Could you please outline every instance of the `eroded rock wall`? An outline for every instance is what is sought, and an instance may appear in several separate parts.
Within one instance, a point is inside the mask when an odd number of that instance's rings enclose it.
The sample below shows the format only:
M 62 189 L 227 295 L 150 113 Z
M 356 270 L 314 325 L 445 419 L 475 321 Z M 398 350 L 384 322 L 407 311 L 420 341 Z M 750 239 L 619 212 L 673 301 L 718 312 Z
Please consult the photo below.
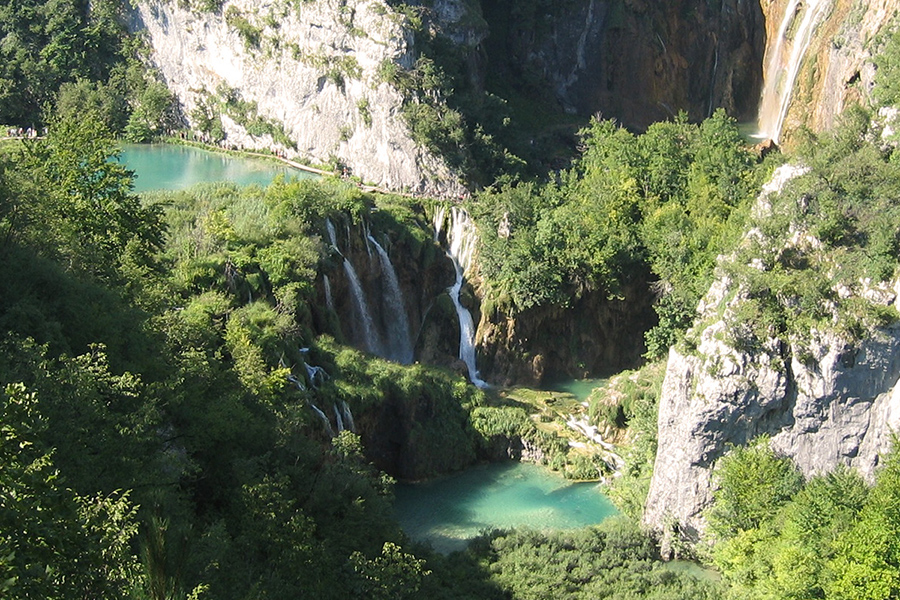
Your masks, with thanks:
M 696 541 L 704 528 L 702 512 L 712 501 L 714 463 L 733 445 L 742 445 L 763 434 L 769 435 L 772 449 L 794 460 L 805 475 L 828 472 L 840 464 L 852 466 L 870 480 L 882 454 L 890 448 L 891 435 L 900 425 L 900 325 L 875 330 L 865 340 L 849 340 L 835 331 L 811 331 L 802 339 L 786 343 L 772 338 L 759 350 L 740 349 L 740 334 L 726 325 L 732 312 L 746 299 L 724 275 L 711 289 L 702 305 L 696 350 L 691 354 L 671 349 L 660 401 L 658 451 L 644 517 L 649 526 L 670 536 L 673 523 L 687 540 Z M 868 300 L 884 305 L 897 303 L 900 288 L 867 291 Z
M 497 311 L 482 314 L 476 338 L 482 375 L 491 383 L 501 385 L 521 384 L 540 385 L 549 381 L 568 378 L 583 378 L 612 373 L 640 366 L 645 349 L 643 338 L 644 331 L 655 324 L 656 317 L 652 307 L 653 296 L 646 283 L 634 282 L 624 287 L 622 298 L 609 298 L 601 291 L 587 293 L 568 307 L 541 307 L 527 310 L 513 316 Z
M 685 0 L 670 2 L 647 2 L 643 0 L 567 0 L 562 2 L 482 0 L 481 5 L 492 32 L 485 43 L 491 71 L 525 90 L 540 94 L 543 89 L 568 112 L 616 118 L 628 127 L 641 129 L 656 121 L 667 119 L 683 109 L 693 120 L 703 119 L 720 106 L 739 119 L 754 119 L 761 88 L 763 54 L 765 42 L 763 14 L 759 3 L 728 0 L 719 3 Z
M 381 0 L 324 0 L 313 2 L 282 0 L 226 0 L 217 11 L 190 10 L 182 1 L 140 0 L 133 16 L 133 29 L 145 31 L 153 50 L 150 58 L 180 102 L 184 118 L 196 129 L 199 113 L 231 94 L 245 110 L 253 102 L 256 115 L 283 129 L 294 148 L 241 122 L 243 115 L 223 111 L 220 117 L 228 145 L 250 148 L 280 149 L 290 156 L 322 164 L 339 162 L 364 180 L 394 190 L 410 190 L 438 196 L 458 197 L 466 191 L 444 163 L 414 142 L 400 113 L 403 97 L 383 79 L 382 68 L 392 62 L 409 68 L 413 60 L 410 36 L 399 17 Z

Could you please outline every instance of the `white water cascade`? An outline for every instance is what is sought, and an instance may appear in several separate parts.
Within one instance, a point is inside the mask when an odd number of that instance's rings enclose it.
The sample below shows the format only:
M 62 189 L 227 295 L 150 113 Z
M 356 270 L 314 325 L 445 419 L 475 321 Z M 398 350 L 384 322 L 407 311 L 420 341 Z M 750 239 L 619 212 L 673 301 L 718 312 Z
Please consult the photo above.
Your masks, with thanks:
M 336 238 L 336 233 L 335 228 L 333 224 L 330 219 L 326 219 L 326 228 L 330 243 L 333 248 L 340 254 L 340 250 L 338 248 Z
M 447 233 L 447 241 L 449 246 L 448 255 L 454 264 L 456 275 L 456 282 L 447 290 L 456 309 L 460 331 L 459 357 L 466 364 L 470 381 L 478 387 L 485 388 L 489 385 L 480 378 L 476 365 L 475 340 L 475 326 L 470 312 L 461 303 L 459 297 L 465 274 L 470 267 L 477 243 L 477 237 L 474 224 L 465 210 L 458 207 L 451 207 L 450 228 Z M 439 235 L 446 215 L 443 207 L 436 212 L 434 222 L 436 240 Z
M 402 364 L 412 364 L 414 351 L 411 340 L 408 318 L 401 291 L 395 270 L 389 256 L 382 246 L 369 234 L 368 239 L 375 248 L 380 260 L 382 273 L 386 283 L 383 287 L 383 295 L 386 311 L 384 315 L 384 320 L 387 327 L 387 358 Z
M 343 432 L 345 429 L 341 412 L 336 403 L 333 406 L 333 410 L 335 414 L 337 430 L 339 432 Z
M 335 310 L 329 278 L 328 278 L 327 274 L 323 274 L 323 284 L 327 308 L 333 312 Z
M 758 127 L 761 136 L 770 138 L 777 143 L 779 139 L 789 107 L 792 93 L 805 54 L 817 26 L 830 8 L 831 0 L 789 0 L 774 45 L 769 45 L 765 63 L 764 86 L 759 112 Z
M 322 422 L 324 428 L 331 437 L 334 437 L 334 432 L 329 420 L 325 413 L 314 404 L 310 403 L 309 405 L 313 410 Z
M 341 405 L 345 423 L 347 427 L 351 432 L 356 433 L 355 425 L 352 413 L 348 404 L 346 401 L 342 401 Z
M 350 286 L 356 318 L 356 322 L 360 325 L 363 344 L 370 353 L 380 356 L 384 356 L 384 351 L 373 318 L 366 301 L 365 294 L 355 270 L 349 260 L 344 259 L 343 264 Z

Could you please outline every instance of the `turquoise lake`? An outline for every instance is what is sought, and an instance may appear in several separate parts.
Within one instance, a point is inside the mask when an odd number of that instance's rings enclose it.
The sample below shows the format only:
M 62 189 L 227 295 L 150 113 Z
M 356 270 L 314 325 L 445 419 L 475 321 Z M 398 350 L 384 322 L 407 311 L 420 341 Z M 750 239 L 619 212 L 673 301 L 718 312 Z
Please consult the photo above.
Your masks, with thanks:
M 593 390 L 606 384 L 609 379 L 601 378 L 596 379 L 564 380 L 547 384 L 546 388 L 551 391 L 562 392 L 570 394 L 575 397 L 578 401 L 586 401 Z
M 437 551 L 445 553 L 464 549 L 469 541 L 484 531 L 496 528 L 571 529 L 597 524 L 618 512 L 596 483 L 573 483 L 542 467 L 528 463 L 505 462 L 475 466 L 460 473 L 427 482 L 396 485 L 395 511 L 402 528 L 413 540 L 428 543 Z
M 319 177 L 314 174 L 278 164 L 273 161 L 243 157 L 208 151 L 197 148 L 172 144 L 127 144 L 122 146 L 119 160 L 135 173 L 134 192 L 141 192 L 155 190 L 182 190 L 199 183 L 225 181 L 243 185 L 255 184 L 266 186 L 278 175 L 299 178 Z

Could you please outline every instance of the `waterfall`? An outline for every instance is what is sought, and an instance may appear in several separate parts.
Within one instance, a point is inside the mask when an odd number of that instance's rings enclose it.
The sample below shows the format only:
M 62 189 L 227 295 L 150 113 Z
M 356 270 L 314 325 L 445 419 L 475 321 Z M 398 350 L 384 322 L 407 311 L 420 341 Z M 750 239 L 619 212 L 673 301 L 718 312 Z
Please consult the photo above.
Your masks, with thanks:
M 456 274 L 456 282 L 447 290 L 456 309 L 460 330 L 459 357 L 466 364 L 470 381 L 480 388 L 485 388 L 488 384 L 480 378 L 476 366 L 475 341 L 475 326 L 470 312 L 461 303 L 459 297 L 464 280 L 464 276 L 470 267 L 477 241 L 475 227 L 466 211 L 458 207 L 451 207 L 451 227 L 447 234 L 449 248 L 448 255 L 453 262 Z M 435 217 L 435 230 L 437 236 L 443 224 L 443 209 Z
M 411 341 L 408 318 L 396 273 L 389 256 L 380 244 L 369 234 L 368 239 L 375 248 L 380 260 L 382 273 L 386 283 L 383 287 L 383 297 L 386 309 L 385 318 L 385 323 L 387 327 L 387 358 L 403 364 L 411 364 L 413 360 L 413 349 Z
M 342 432 L 345 430 L 341 412 L 336 404 L 333 405 L 333 410 L 335 414 L 336 419 L 336 423 L 338 432 Z
M 309 405 L 319 418 L 322 422 L 324 428 L 331 437 L 334 437 L 334 432 L 331 426 L 330 422 L 324 412 L 320 409 L 314 404 L 310 403 Z
M 440 233 L 443 227 L 444 222 L 446 213 L 446 206 L 440 206 L 436 211 L 433 219 L 434 235 L 434 241 L 438 243 L 439 239 Z
M 759 111 L 758 128 L 761 133 L 777 143 L 787 114 L 793 89 L 806 51 L 811 41 L 814 30 L 830 6 L 830 0 L 789 0 L 784 16 L 780 24 L 775 44 L 767 54 L 764 76 L 765 83 Z
M 345 422 L 347 427 L 351 432 L 356 433 L 355 423 L 349 406 L 346 401 L 342 401 L 342 404 L 341 404 Z
M 319 382 L 324 381 L 327 376 L 327 374 L 323 368 L 319 366 L 312 366 L 308 364 L 304 363 L 307 373 L 310 384 L 313 388 L 317 388 L 317 381 Z
M 360 325 L 361 330 L 362 340 L 368 352 L 381 356 L 385 355 L 372 316 L 365 298 L 364 292 L 355 270 L 349 260 L 344 259 L 343 263 L 344 269 L 350 284 L 352 298 L 354 307 L 356 314 L 356 323 Z
M 328 278 L 327 274 L 323 274 L 323 284 L 325 295 L 327 308 L 332 311 L 336 311 L 335 310 L 329 278 Z
M 286 379 L 297 387 L 298 390 L 302 391 L 306 391 L 306 387 L 302 381 L 292 374 L 289 374 Z
M 338 250 L 336 238 L 336 233 L 335 228 L 333 224 L 330 219 L 326 219 L 326 228 L 331 246 Z

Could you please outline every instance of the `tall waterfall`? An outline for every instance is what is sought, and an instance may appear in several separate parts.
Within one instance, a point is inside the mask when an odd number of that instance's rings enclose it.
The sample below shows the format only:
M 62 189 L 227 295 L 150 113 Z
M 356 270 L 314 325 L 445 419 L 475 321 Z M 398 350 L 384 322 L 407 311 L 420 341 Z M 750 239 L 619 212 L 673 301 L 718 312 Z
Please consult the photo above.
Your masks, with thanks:
M 336 237 L 336 233 L 334 225 L 330 219 L 326 219 L 326 228 L 330 243 L 332 247 L 339 251 L 337 244 Z
M 343 432 L 345 429 L 341 412 L 336 403 L 335 405 L 334 403 L 333 408 L 335 414 L 337 430 L 339 432 Z
M 375 248 L 380 260 L 382 273 L 385 279 L 385 284 L 382 290 L 386 311 L 384 315 L 384 321 L 387 328 L 387 358 L 403 364 L 412 364 L 414 351 L 411 340 L 407 314 L 396 273 L 389 256 L 382 246 L 369 234 L 368 239 Z
M 470 268 L 477 241 L 476 230 L 467 212 L 460 207 L 451 207 L 451 226 L 447 233 L 447 239 L 449 246 L 448 255 L 453 262 L 456 274 L 456 282 L 447 290 L 456 309 L 460 331 L 459 357 L 466 364 L 470 381 L 481 389 L 489 385 L 480 378 L 476 366 L 475 341 L 475 326 L 470 312 L 461 303 L 459 297 L 466 271 Z M 436 240 L 441 230 L 445 216 L 443 208 L 436 211 L 434 224 Z
M 346 401 L 342 401 L 341 407 L 344 417 L 344 421 L 347 427 L 351 432 L 356 433 L 355 424 L 349 405 Z
M 325 430 L 329 435 L 329 436 L 334 437 L 334 432 L 329 420 L 325 413 L 314 404 L 310 403 L 309 405 L 321 421 Z
M 349 260 L 344 259 L 343 264 L 350 286 L 354 309 L 356 313 L 356 321 L 360 326 L 363 343 L 368 351 L 379 356 L 384 356 L 384 351 L 373 318 L 366 301 L 365 294 L 355 270 Z
M 327 308 L 332 311 L 335 310 L 333 298 L 329 279 L 327 274 L 323 274 L 323 284 Z
M 831 0 L 789 0 L 774 45 L 769 44 L 765 65 L 764 79 L 765 83 L 759 111 L 758 128 L 761 134 L 778 142 L 788 110 L 793 89 L 805 54 L 817 26 L 831 5 Z

